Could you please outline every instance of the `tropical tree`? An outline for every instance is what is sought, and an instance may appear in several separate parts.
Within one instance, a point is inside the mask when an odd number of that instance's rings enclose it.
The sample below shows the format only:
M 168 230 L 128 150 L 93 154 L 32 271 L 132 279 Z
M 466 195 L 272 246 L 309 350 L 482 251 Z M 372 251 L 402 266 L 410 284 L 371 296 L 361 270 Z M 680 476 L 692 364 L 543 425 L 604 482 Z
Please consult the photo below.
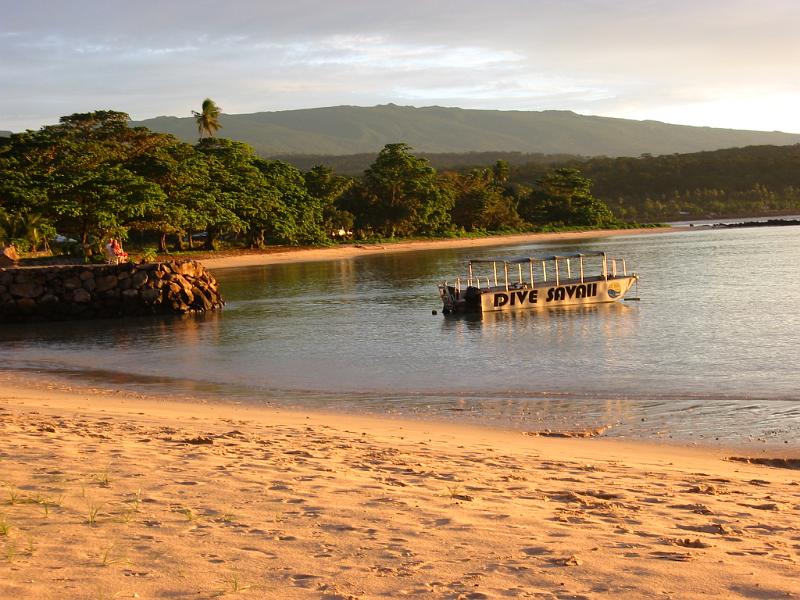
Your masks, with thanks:
M 591 192 L 591 180 L 583 177 L 578 169 L 560 168 L 547 173 L 536 182 L 536 188 L 519 205 L 520 214 L 531 223 L 539 225 L 601 227 L 614 226 L 616 220 L 607 205 L 593 196 Z
M 40 212 L 45 209 L 47 203 L 45 190 L 27 171 L 25 161 L 21 161 L 19 156 L 15 156 L 13 140 L 9 139 L 0 146 L 0 242 L 17 244 L 20 250 L 28 250 L 37 251 L 41 243 L 45 250 L 49 249 L 48 240 L 55 236 L 55 231 L 49 219 Z
M 510 174 L 510 166 L 508 162 L 502 159 L 496 161 L 492 168 L 493 179 L 499 183 L 503 184 L 507 182 Z
M 45 251 L 49 250 L 48 238 L 55 237 L 55 230 L 46 218 L 39 214 L 27 210 L 23 210 L 15 213 L 4 212 L 0 207 L 0 240 L 5 244 L 12 243 L 18 246 L 20 250 L 37 252 L 41 246 Z
M 323 228 L 323 201 L 309 193 L 303 173 L 291 165 L 282 161 L 273 161 L 257 160 L 256 164 L 264 177 L 266 185 L 262 193 L 265 199 L 272 199 L 269 203 L 262 204 L 268 210 L 262 210 L 259 218 L 254 220 L 253 224 L 258 226 L 262 237 L 261 241 L 267 240 L 273 243 L 297 245 L 302 244 L 317 244 L 327 241 L 327 236 Z
M 360 183 L 353 187 L 342 207 L 355 215 L 357 226 L 363 230 L 370 230 L 389 237 L 439 233 L 445 231 L 451 223 L 450 213 L 454 202 L 452 189 L 440 182 L 435 170 L 429 165 L 427 160 L 413 156 L 407 144 L 387 144 L 370 167 L 366 170 Z
M 504 183 L 508 176 L 496 167 L 502 166 L 503 161 L 499 161 L 492 169 L 474 169 L 464 176 L 452 176 L 451 180 L 456 190 L 455 205 L 453 211 L 453 220 L 454 224 L 467 230 L 484 230 L 488 231 L 509 230 L 517 230 L 523 228 L 525 224 L 517 212 L 514 190 Z
M 16 134 L 5 147 L 0 146 L 0 208 L 10 212 L 18 212 L 24 210 L 32 210 L 41 211 L 45 210 L 47 203 L 46 187 L 43 175 L 32 163 L 19 153 L 16 140 L 23 138 L 29 134 Z
M 79 239 L 84 246 L 111 234 L 124 238 L 130 220 L 144 215 L 148 205 L 164 196 L 159 187 L 132 172 L 128 167 L 131 161 L 151 150 L 153 134 L 144 128 L 129 128 L 127 114 L 114 111 L 97 111 L 61 117 L 59 124 L 13 136 L 0 156 L 0 170 L 17 165 L 25 177 L 13 177 L 0 186 L 0 192 L 8 198 L 11 205 L 16 204 L 16 213 L 26 212 L 39 214 L 54 225 L 60 233 Z
M 219 122 L 219 118 L 222 110 L 212 99 L 206 98 L 202 104 L 201 111 L 191 111 L 194 117 L 198 127 L 198 133 L 201 140 L 206 133 L 209 137 L 213 137 L 214 133 L 222 127 Z
M 256 158 L 253 148 L 243 143 L 220 138 L 204 138 L 195 147 L 207 162 L 209 176 L 208 180 L 206 202 L 203 208 L 206 220 L 206 234 L 205 249 L 216 250 L 222 235 L 231 233 L 238 234 L 247 229 L 247 219 L 251 211 L 253 202 L 257 202 L 265 185 L 265 179 L 255 164 Z
M 317 165 L 304 175 L 306 188 L 311 196 L 318 199 L 322 204 L 322 210 L 323 228 L 328 235 L 337 235 L 341 231 L 348 232 L 352 230 L 354 223 L 354 215 L 348 211 L 340 209 L 337 203 L 354 183 L 353 179 L 336 175 L 330 167 L 323 165 Z
M 203 231 L 209 223 L 206 208 L 213 207 L 215 202 L 210 192 L 209 165 L 204 155 L 197 152 L 193 146 L 179 141 L 170 135 L 154 134 L 155 139 L 150 151 L 130 163 L 131 170 L 159 186 L 165 195 L 147 207 L 147 211 L 141 219 L 132 223 L 131 227 L 140 231 L 153 232 L 159 235 L 159 252 L 168 253 L 167 236 L 174 236 L 177 249 L 183 250 L 185 236 L 192 231 Z

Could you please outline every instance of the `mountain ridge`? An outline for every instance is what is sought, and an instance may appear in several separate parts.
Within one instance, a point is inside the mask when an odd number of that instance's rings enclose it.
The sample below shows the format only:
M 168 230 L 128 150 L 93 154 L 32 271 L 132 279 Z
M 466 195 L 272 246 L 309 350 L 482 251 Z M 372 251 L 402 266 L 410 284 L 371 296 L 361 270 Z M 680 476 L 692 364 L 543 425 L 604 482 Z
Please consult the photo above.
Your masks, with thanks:
M 220 136 L 250 144 L 262 156 L 301 154 L 343 155 L 378 151 L 388 143 L 405 142 L 416 151 L 429 153 L 507 151 L 550 154 L 573 154 L 585 156 L 637 156 L 641 154 L 673 154 L 754 145 L 787 145 L 800 143 L 800 134 L 678 125 L 652 120 L 641 121 L 602 116 L 582 115 L 569 110 L 519 111 L 485 110 L 435 106 L 419 107 L 386 104 L 369 107 L 345 105 L 329 107 L 240 114 L 222 114 Z M 197 141 L 197 129 L 193 117 L 162 116 L 131 123 L 173 135 L 188 142 Z

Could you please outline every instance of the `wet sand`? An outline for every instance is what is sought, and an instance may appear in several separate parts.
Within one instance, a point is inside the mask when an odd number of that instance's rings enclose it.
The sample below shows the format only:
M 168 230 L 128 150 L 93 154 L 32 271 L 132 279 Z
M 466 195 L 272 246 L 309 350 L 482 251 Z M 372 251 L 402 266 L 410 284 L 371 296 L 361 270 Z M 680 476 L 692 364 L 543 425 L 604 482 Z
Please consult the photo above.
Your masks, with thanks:
M 402 242 L 382 244 L 359 244 L 345 245 L 327 248 L 289 248 L 276 251 L 272 250 L 262 253 L 255 252 L 246 254 L 216 258 L 202 259 L 202 263 L 209 269 L 218 269 L 287 263 L 350 259 L 363 256 L 388 253 L 453 248 L 473 248 L 531 243 L 553 243 L 623 235 L 633 235 L 666 233 L 689 229 L 681 227 L 649 228 L 613 230 L 600 230 L 552 233 L 518 234 L 469 239 L 465 238 Z
M 360 599 L 404 597 L 442 599 L 529 598 L 800 598 L 800 471 L 729 461 L 726 451 L 607 440 L 537 437 L 486 428 L 218 404 L 194 404 L 104 389 L 50 384 L 3 372 L 0 383 L 0 598 L 283 598 Z

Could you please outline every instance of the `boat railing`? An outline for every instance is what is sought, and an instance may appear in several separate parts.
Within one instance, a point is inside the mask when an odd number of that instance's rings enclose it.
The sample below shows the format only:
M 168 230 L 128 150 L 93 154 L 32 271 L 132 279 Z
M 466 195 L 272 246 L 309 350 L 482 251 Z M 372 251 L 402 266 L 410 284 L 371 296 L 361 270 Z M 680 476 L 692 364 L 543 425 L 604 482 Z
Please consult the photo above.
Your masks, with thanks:
M 469 288 L 476 288 L 482 291 L 520 289 L 550 284 L 557 285 L 592 282 L 628 276 L 625 258 L 612 257 L 601 251 L 589 251 L 557 255 L 510 259 L 473 259 L 468 262 L 468 273 L 465 279 L 457 278 L 454 283 L 443 282 L 443 290 L 455 301 L 462 299 Z M 491 264 L 490 275 L 481 275 L 474 272 L 473 264 Z M 599 275 L 587 275 L 587 267 L 590 272 L 598 267 Z M 588 266 L 584 259 L 590 259 Z
M 483 278 L 486 283 L 485 288 L 482 288 L 481 281 L 482 277 L 478 276 L 467 277 L 467 287 L 474 287 L 480 289 L 490 289 L 490 280 L 488 276 Z
M 628 276 L 625 258 L 610 257 L 603 252 L 578 252 L 570 254 L 556 255 L 544 257 L 534 257 L 515 259 L 471 259 L 468 264 L 468 274 L 465 282 L 466 286 L 481 289 L 506 289 L 533 286 L 552 283 L 557 286 L 566 283 L 582 283 Z M 585 258 L 598 257 L 600 274 L 587 276 Z M 491 264 L 491 276 L 481 276 L 474 273 L 473 264 Z M 460 296 L 461 290 L 461 279 L 456 281 L 455 289 Z
M 607 260 L 611 265 L 611 276 L 615 277 L 619 276 L 618 269 L 618 263 L 622 264 L 621 265 L 622 271 L 622 276 L 627 276 L 627 270 L 626 263 L 624 258 L 620 258 L 608 257 Z

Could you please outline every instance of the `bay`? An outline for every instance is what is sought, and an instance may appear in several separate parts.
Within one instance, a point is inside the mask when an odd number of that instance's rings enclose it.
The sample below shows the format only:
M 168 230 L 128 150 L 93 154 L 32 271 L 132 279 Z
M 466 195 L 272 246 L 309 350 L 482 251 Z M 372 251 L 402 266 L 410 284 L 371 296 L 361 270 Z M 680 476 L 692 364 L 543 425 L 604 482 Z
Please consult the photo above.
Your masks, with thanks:
M 349 260 L 288 264 L 217 271 L 228 304 L 222 313 L 202 317 L 26 325 L 0 329 L 0 359 L 5 369 L 37 371 L 171 394 L 190 400 L 224 397 L 236 401 L 463 421 L 529 430 L 611 426 L 606 435 L 712 442 L 798 445 L 800 426 L 800 315 L 798 311 L 800 250 L 798 226 L 751 229 L 701 230 L 583 240 L 578 244 L 534 244 L 463 250 L 450 249 L 381 254 Z M 436 290 L 437 282 L 464 274 L 465 260 L 476 257 L 515 257 L 581 249 L 601 249 L 626 258 L 630 269 L 639 273 L 638 295 L 642 300 L 593 307 L 483 316 L 479 318 L 442 316 Z

